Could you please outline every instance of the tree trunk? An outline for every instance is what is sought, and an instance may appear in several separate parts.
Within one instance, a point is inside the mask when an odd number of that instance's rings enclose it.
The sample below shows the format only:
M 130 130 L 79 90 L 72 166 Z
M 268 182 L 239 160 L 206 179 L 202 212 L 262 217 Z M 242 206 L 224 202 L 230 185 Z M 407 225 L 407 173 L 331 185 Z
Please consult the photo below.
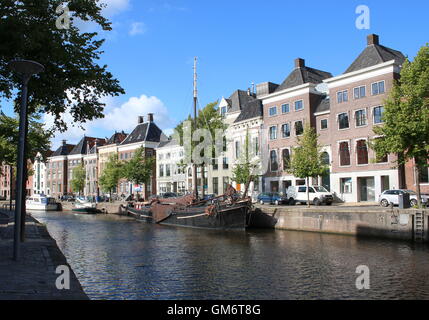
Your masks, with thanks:
M 418 207 L 421 208 L 422 208 L 421 196 L 420 179 L 420 174 L 418 165 L 415 158 L 415 167 L 414 165 L 415 170 L 416 188 L 417 197 Z
M 306 180 L 307 188 L 306 186 L 307 200 L 307 207 L 310 208 L 310 204 L 309 189 L 309 177 L 307 177 Z
M 243 193 L 243 198 L 244 200 L 247 196 L 249 187 L 252 179 L 248 179 L 250 180 L 246 182 L 245 186 L 244 195 Z

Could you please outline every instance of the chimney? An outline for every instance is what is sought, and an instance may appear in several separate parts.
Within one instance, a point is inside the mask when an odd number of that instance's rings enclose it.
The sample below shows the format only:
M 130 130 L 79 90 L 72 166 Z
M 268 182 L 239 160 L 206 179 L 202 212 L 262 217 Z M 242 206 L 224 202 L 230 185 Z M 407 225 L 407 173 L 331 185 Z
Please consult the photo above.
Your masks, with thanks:
M 140 124 L 144 123 L 144 117 L 142 116 L 138 116 L 138 124 Z
M 295 58 L 295 68 L 301 68 L 305 67 L 305 60 L 301 58 L 297 58 L 296 60 Z
M 154 122 L 154 114 L 152 113 L 148 113 L 148 122 Z
M 249 87 L 247 91 L 248 96 L 251 96 L 251 90 Z
M 62 140 L 62 145 L 65 146 L 67 144 L 67 140 Z
M 367 44 L 368 46 L 373 45 L 379 45 L 379 36 L 376 34 L 370 34 L 367 38 Z

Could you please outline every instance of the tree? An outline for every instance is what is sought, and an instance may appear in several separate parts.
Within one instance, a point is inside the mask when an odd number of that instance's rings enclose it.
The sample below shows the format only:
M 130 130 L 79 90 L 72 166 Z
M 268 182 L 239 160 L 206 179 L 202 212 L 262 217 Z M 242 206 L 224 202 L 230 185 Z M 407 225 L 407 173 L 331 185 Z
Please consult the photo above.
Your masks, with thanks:
M 216 143 L 217 134 L 225 131 L 226 127 L 217 107 L 219 101 L 215 101 L 206 105 L 203 109 L 199 110 L 195 125 L 191 116 L 188 116 L 187 120 L 180 123 L 175 129 L 174 139 L 178 139 L 181 146 L 184 146 L 187 165 L 190 165 L 192 160 L 196 161 L 191 157 L 196 149 L 200 152 L 199 156 L 203 159 L 200 164 L 201 170 L 202 196 L 205 194 L 204 186 L 205 174 L 205 168 L 217 154 L 221 146 L 219 143 Z M 191 133 L 190 138 L 198 130 L 202 129 L 205 133 L 205 137 L 211 139 L 209 145 L 212 149 L 211 154 L 206 154 L 203 148 L 199 149 L 198 146 L 202 146 L 204 141 L 202 136 L 199 141 L 195 141 L 191 138 L 191 142 L 187 141 L 186 142 L 185 125 L 190 124 L 189 132 Z
M 70 181 L 71 185 L 71 188 L 73 192 L 77 192 L 80 196 L 80 194 L 84 189 L 86 177 L 86 173 L 85 168 L 81 165 L 76 167 L 72 170 L 72 180 Z
M 145 157 L 145 147 L 140 147 L 135 153 L 133 158 L 127 162 L 124 163 L 122 169 L 121 177 L 126 179 L 131 182 L 138 185 L 145 184 L 149 183 L 151 176 L 152 178 L 155 162 L 155 157 Z
M 289 166 L 287 172 L 297 177 L 306 179 L 307 191 L 307 205 L 310 206 L 309 191 L 309 178 L 321 176 L 325 174 L 329 168 L 323 164 L 321 148 L 318 144 L 318 137 L 314 128 L 310 127 L 310 125 L 306 123 L 302 137 L 297 137 L 297 147 L 292 150 Z
M 239 184 L 245 184 L 245 189 L 243 197 L 247 197 L 249 186 L 251 182 L 255 182 L 260 174 L 260 159 L 252 159 L 253 154 L 250 149 L 249 133 L 247 128 L 244 148 L 244 152 L 241 153 L 239 161 L 234 166 L 232 172 L 233 175 L 232 180 Z
M 111 23 L 101 15 L 102 4 L 98 1 L 76 0 L 67 1 L 67 5 L 70 11 L 70 25 L 68 29 L 57 29 L 56 22 L 60 15 L 56 11 L 57 7 L 65 2 L 58 0 L 42 0 L 38 1 L 30 0 L 1 0 L 0 5 L 0 58 L 0 98 L 11 99 L 21 82 L 19 76 L 11 71 L 7 66 L 8 62 L 14 59 L 27 59 L 34 60 L 45 66 L 45 72 L 35 76 L 30 82 L 28 99 L 29 115 L 38 112 L 49 113 L 55 116 L 55 123 L 58 128 L 64 130 L 67 125 L 61 118 L 62 114 L 69 108 L 75 122 L 83 122 L 102 117 L 105 104 L 98 100 L 104 96 L 116 96 L 124 93 L 118 82 L 107 69 L 106 65 L 101 66 L 95 62 L 100 59 L 102 53 L 101 46 L 105 40 L 99 38 L 97 32 L 80 32 L 75 23 L 77 19 L 94 23 L 103 30 L 107 31 L 111 30 Z M 19 97 L 15 99 L 15 111 L 19 110 Z
M 19 130 L 19 118 L 6 116 L 3 112 L 0 112 L 0 163 L 4 163 L 8 165 L 15 165 L 17 161 Z M 52 136 L 52 132 L 44 128 L 43 124 L 39 122 L 40 116 L 36 114 L 29 119 L 28 146 L 27 146 L 25 159 L 35 160 L 34 159 L 39 151 L 45 160 L 51 147 L 50 139 Z
M 123 169 L 123 163 L 118 160 L 118 154 L 112 154 L 109 158 L 103 171 L 99 179 L 99 184 L 104 192 L 109 192 L 110 196 L 110 199 L 112 199 L 112 193 L 117 186 L 121 178 L 121 174 Z
M 429 44 L 421 48 L 412 63 L 407 58 L 404 63 L 400 75 L 400 80 L 395 82 L 384 105 L 384 112 L 382 118 L 384 125 L 374 127 L 373 132 L 380 137 L 371 141 L 371 146 L 375 151 L 379 159 L 384 156 L 391 153 L 396 153 L 399 155 L 397 165 L 402 165 L 410 161 L 414 161 L 414 169 L 416 180 L 418 204 L 421 208 L 420 173 L 421 168 L 427 170 L 428 166 L 429 152 Z

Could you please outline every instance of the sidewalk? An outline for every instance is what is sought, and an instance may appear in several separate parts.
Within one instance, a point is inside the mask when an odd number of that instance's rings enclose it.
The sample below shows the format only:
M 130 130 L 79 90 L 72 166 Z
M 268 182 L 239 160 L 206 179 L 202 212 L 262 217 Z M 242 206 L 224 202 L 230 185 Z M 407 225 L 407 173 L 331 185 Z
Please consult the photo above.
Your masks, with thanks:
M 55 283 L 58 276 L 55 272 L 56 267 L 60 265 L 68 265 L 66 259 L 57 246 L 55 240 L 51 238 L 45 226 L 41 224 L 31 216 L 27 216 L 26 223 L 26 241 L 21 243 L 20 260 L 17 262 L 12 259 L 13 255 L 13 213 L 0 210 L 0 300 L 86 300 L 88 299 L 74 273 L 70 267 L 70 290 L 57 290 Z

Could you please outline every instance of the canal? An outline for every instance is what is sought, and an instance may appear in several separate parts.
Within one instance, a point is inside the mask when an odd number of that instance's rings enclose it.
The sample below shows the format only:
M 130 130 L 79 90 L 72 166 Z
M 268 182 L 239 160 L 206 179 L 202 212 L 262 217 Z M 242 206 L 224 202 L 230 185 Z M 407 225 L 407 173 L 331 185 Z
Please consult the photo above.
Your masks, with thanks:
M 31 214 L 39 221 L 46 224 L 50 233 L 68 260 L 89 297 L 93 299 L 429 299 L 429 248 L 425 245 L 417 245 L 409 243 L 362 239 L 353 237 L 300 232 L 261 230 L 241 232 L 221 232 L 168 227 L 144 224 L 131 219 L 112 215 L 82 215 L 65 212 Z M 369 266 L 370 273 L 370 289 L 361 291 L 356 289 L 356 268 L 361 265 Z

